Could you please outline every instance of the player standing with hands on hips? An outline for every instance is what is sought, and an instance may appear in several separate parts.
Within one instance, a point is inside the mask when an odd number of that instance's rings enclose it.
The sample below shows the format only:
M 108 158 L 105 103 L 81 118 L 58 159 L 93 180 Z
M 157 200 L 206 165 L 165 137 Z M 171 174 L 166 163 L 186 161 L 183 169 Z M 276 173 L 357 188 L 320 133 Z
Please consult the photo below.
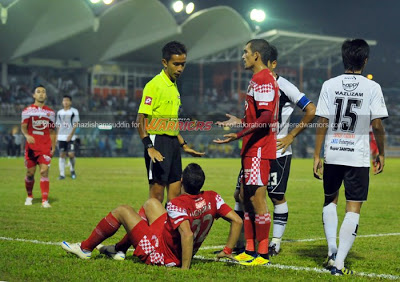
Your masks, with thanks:
M 345 40 L 342 46 L 342 55 L 345 73 L 324 82 L 321 91 L 316 111 L 316 115 L 320 117 L 317 125 L 313 172 L 315 177 L 320 179 L 323 174 L 323 184 L 325 196 L 323 211 L 323 219 L 324 229 L 328 245 L 328 256 L 324 264 L 326 268 L 331 269 L 331 275 L 348 275 L 354 273 L 344 266 L 344 261 L 354 242 L 357 234 L 362 203 L 367 200 L 369 185 L 370 151 L 369 142 L 369 128 L 371 123 L 379 152 L 376 164 L 375 174 L 382 173 L 384 165 L 384 128 L 382 124 L 382 119 L 387 118 L 388 114 L 380 85 L 362 76 L 362 72 L 366 66 L 369 56 L 369 46 L 365 40 L 361 39 Z M 339 232 L 339 248 L 336 244 L 338 218 L 336 209 L 339 192 L 342 182 L 344 182 L 346 202 L 346 213 Z M 323 166 L 320 155 L 324 138 L 325 140 L 325 160 Z

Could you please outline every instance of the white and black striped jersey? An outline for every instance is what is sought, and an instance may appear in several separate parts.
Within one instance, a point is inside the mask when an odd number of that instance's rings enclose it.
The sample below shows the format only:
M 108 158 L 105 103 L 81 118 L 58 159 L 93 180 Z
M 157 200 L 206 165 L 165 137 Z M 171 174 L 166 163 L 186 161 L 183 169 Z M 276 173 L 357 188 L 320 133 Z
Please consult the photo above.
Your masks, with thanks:
M 278 139 L 287 136 L 289 128 L 290 117 L 294 110 L 294 106 L 296 105 L 303 110 L 311 102 L 305 95 L 305 94 L 300 92 L 298 88 L 286 79 L 278 75 L 277 81 L 279 88 L 280 101 L 279 102 L 279 131 L 277 137 Z M 277 151 L 277 158 L 288 155 L 293 153 L 290 145 L 282 155 L 282 149 Z
M 328 130 L 325 139 L 325 163 L 332 164 L 345 165 L 355 167 L 370 167 L 370 154 L 369 131 L 371 121 L 377 118 L 382 119 L 388 117 L 388 114 L 381 88 L 379 84 L 360 75 L 356 74 L 343 74 L 334 78 L 325 81 L 322 87 L 316 112 L 316 115 L 329 119 Z
M 79 117 L 79 113 L 77 109 L 71 107 L 70 109 L 66 110 L 62 109 L 57 112 L 56 121 L 56 125 L 59 129 L 57 137 L 58 141 L 67 141 L 68 135 L 72 132 L 73 128 L 73 124 L 77 123 L 80 121 Z M 74 135 L 71 140 L 71 141 L 75 141 L 76 136 Z

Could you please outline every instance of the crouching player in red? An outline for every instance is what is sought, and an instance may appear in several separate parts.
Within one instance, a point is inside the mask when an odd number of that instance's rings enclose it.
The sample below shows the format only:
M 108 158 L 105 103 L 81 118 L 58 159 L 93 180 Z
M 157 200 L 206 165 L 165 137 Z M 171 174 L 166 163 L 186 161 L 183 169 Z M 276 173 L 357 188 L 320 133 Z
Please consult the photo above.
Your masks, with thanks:
M 51 160 L 55 150 L 56 142 L 55 119 L 55 111 L 44 105 L 47 97 L 45 86 L 39 85 L 34 89 L 33 98 L 35 99 L 35 103 L 25 108 L 22 113 L 21 130 L 26 139 L 25 154 L 25 164 L 27 171 L 25 181 L 25 185 L 28 196 L 25 201 L 25 205 L 29 206 L 32 205 L 33 197 L 32 191 L 34 186 L 34 177 L 36 170 L 36 165 L 39 165 L 41 178 L 40 181 L 40 185 L 42 196 L 42 208 L 50 208 L 51 206 L 48 201 L 49 183 L 48 173 Z
M 238 239 L 242 225 L 242 220 L 223 200 L 220 195 L 213 191 L 200 191 L 205 181 L 205 176 L 201 167 L 197 164 L 192 163 L 185 168 L 182 175 L 182 182 L 181 195 L 171 200 L 168 204 L 166 211 L 158 200 L 154 198 L 147 200 L 143 206 L 148 221 L 143 220 L 139 214 L 131 207 L 126 205 L 119 206 L 102 219 L 88 238 L 80 243 L 71 244 L 67 242 L 62 242 L 62 248 L 68 252 L 74 254 L 83 259 L 89 259 L 93 250 L 103 241 L 113 235 L 123 225 L 128 234 L 130 242 L 135 248 L 134 254 L 144 263 L 154 265 L 176 266 L 186 270 L 190 267 L 191 261 L 205 239 L 215 219 L 221 217 L 231 223 L 229 236 L 224 250 L 217 254 L 217 258 L 232 258 L 232 250 Z

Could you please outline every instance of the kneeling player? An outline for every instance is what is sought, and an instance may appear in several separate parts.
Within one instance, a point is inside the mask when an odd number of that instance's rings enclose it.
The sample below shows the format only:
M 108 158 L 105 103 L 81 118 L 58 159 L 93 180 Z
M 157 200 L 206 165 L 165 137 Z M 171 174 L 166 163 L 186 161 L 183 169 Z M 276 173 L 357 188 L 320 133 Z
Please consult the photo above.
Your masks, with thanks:
M 193 257 L 206 237 L 215 219 L 222 217 L 232 224 L 226 246 L 217 256 L 218 259 L 224 257 L 233 259 L 232 254 L 232 248 L 237 242 L 242 224 L 242 220 L 223 200 L 215 191 L 201 191 L 205 178 L 204 172 L 199 165 L 191 163 L 183 170 L 182 181 L 182 194 L 168 203 L 166 211 L 158 200 L 150 198 L 143 206 L 148 222 L 142 219 L 138 213 L 131 207 L 126 205 L 120 206 L 112 211 L 103 219 L 99 223 L 88 239 L 76 244 L 71 244 L 67 242 L 62 242 L 62 248 L 68 252 L 74 254 L 83 259 L 89 259 L 94 248 L 106 239 L 113 236 L 122 224 L 128 234 L 130 242 L 135 248 L 134 254 L 147 264 L 171 266 L 179 266 L 184 269 L 189 269 Z

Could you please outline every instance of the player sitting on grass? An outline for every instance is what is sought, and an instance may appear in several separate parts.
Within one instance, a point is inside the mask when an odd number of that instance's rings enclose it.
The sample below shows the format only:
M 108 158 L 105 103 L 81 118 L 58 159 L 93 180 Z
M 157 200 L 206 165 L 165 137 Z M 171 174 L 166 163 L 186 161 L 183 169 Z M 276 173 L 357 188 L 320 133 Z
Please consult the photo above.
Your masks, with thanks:
M 205 239 L 215 219 L 221 217 L 231 223 L 230 231 L 226 246 L 217 256 L 217 260 L 224 257 L 232 259 L 232 250 L 238 239 L 242 225 L 242 220 L 224 201 L 219 194 L 213 191 L 200 191 L 205 181 L 205 176 L 201 167 L 197 164 L 191 163 L 183 170 L 182 179 L 181 195 L 169 201 L 166 211 L 159 200 L 152 198 L 146 201 L 143 207 L 148 221 L 143 220 L 139 214 L 130 206 L 124 205 L 118 207 L 101 220 L 88 238 L 80 243 L 73 244 L 66 242 L 62 242 L 62 248 L 68 252 L 74 254 L 83 259 L 90 259 L 93 249 L 106 239 L 114 235 L 122 224 L 128 234 L 130 242 L 135 248 L 134 255 L 146 264 L 172 266 L 178 266 L 184 269 L 189 269 L 193 257 Z M 123 259 L 125 254 L 121 253 L 119 258 Z

